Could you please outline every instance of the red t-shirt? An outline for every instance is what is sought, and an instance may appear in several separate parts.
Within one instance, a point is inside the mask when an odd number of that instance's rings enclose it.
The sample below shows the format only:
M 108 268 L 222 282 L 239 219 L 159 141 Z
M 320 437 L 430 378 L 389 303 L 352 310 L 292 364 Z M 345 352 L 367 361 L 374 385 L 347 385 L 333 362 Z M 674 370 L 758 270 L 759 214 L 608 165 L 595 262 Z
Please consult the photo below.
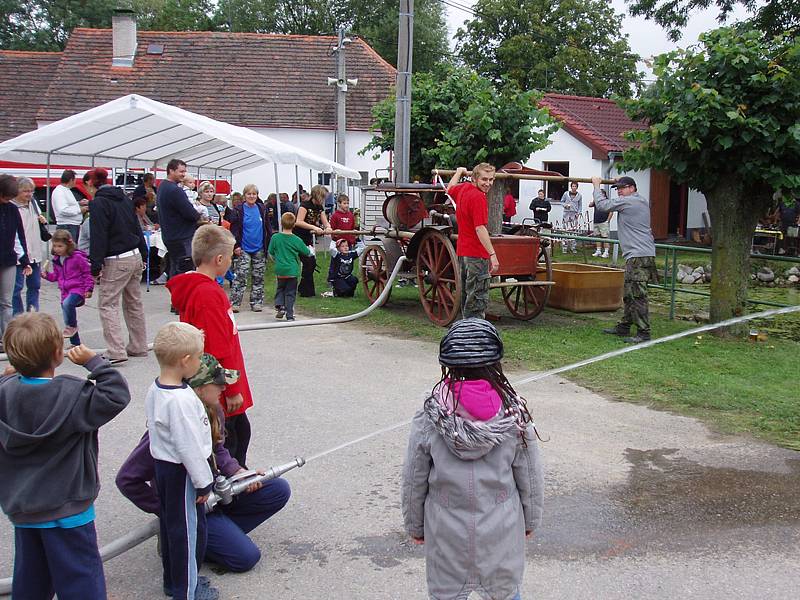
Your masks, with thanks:
M 516 203 L 513 194 L 506 194 L 504 198 L 504 205 L 503 212 L 505 217 L 509 219 L 515 215 L 516 215 Z
M 329 220 L 330 227 L 334 230 L 351 230 L 355 229 L 355 219 L 354 214 L 350 211 L 341 211 L 337 209 L 332 214 Z M 333 241 L 337 241 L 340 239 L 346 239 L 352 250 L 356 242 L 356 235 L 334 235 L 332 237 Z
M 449 188 L 447 193 L 456 201 L 456 217 L 458 225 L 457 255 L 461 256 L 488 259 L 490 255 L 483 246 L 476 233 L 476 226 L 488 226 L 488 204 L 486 195 L 471 182 L 465 182 Z

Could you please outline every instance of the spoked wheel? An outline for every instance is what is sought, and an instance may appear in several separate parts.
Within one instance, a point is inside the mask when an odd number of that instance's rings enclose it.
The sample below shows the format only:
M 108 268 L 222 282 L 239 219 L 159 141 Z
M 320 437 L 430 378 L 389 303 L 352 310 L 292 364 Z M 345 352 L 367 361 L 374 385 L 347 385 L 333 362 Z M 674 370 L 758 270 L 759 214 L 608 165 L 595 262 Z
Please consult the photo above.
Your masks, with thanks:
M 438 232 L 431 232 L 423 238 L 418 249 L 416 261 L 417 277 L 421 303 L 430 320 L 436 325 L 447 326 L 455 320 L 460 310 L 462 289 L 460 273 L 456 254 L 450 239 Z
M 501 288 L 504 302 L 510 313 L 516 318 L 522 320 L 531 320 L 542 312 L 550 295 L 551 286 L 531 286 L 522 285 Z M 537 269 L 534 279 L 540 281 L 552 281 L 552 267 L 550 255 L 546 248 L 540 245 Z M 531 276 L 516 278 L 521 281 L 531 281 Z
M 389 277 L 389 271 L 386 254 L 382 246 L 372 245 L 367 247 L 361 258 L 360 263 L 362 278 L 361 277 L 365 293 L 371 304 L 375 303 L 385 288 Z M 383 304 L 387 303 L 392 290 L 388 294 Z

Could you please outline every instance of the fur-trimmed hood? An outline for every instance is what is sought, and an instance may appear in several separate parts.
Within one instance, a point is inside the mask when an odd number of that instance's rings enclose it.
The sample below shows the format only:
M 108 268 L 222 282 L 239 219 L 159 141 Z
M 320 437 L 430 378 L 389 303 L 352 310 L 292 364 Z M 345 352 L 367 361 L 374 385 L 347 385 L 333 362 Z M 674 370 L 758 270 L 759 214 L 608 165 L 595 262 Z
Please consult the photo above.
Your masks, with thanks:
M 438 384 L 424 402 L 424 412 L 453 454 L 463 460 L 475 460 L 482 457 L 504 441 L 509 436 L 521 434 L 518 422 L 518 411 L 501 409 L 496 416 L 487 421 L 469 420 L 452 411 L 443 395 L 443 384 Z

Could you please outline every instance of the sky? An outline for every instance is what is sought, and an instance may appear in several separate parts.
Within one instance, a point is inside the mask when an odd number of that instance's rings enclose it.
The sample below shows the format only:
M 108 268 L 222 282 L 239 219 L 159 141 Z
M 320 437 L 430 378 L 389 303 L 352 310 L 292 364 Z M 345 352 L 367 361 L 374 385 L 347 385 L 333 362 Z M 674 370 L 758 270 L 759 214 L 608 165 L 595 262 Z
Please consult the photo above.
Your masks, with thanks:
M 697 41 L 698 35 L 704 31 L 715 28 L 719 26 L 716 20 L 717 11 L 712 9 L 695 13 L 691 18 L 684 31 L 683 37 L 676 43 L 671 42 L 666 33 L 660 26 L 641 17 L 624 16 L 623 21 L 623 32 L 627 34 L 632 51 L 642 57 L 649 57 L 669 51 L 679 47 L 685 47 Z M 452 45 L 452 36 L 465 20 L 471 18 L 471 14 L 451 6 L 446 5 L 449 31 Z M 617 14 L 627 14 L 627 8 L 624 0 L 610 0 Z M 741 19 L 747 13 L 739 7 L 733 12 L 734 18 Z M 455 0 L 457 4 L 472 6 L 475 2 L 471 0 Z M 640 68 L 645 71 L 644 66 L 640 63 Z

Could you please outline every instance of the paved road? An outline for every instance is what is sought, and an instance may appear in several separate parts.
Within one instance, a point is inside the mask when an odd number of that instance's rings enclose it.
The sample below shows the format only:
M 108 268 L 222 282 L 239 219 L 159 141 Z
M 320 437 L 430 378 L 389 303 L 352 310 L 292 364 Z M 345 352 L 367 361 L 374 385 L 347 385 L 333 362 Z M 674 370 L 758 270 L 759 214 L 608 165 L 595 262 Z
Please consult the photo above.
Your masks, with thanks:
M 529 544 L 524 599 L 796 598 L 800 583 L 798 552 L 800 537 L 800 455 L 745 438 L 715 434 L 696 421 L 606 399 L 556 377 L 522 388 L 541 431 L 551 440 L 542 445 L 546 468 L 545 524 Z M 320 458 L 286 475 L 295 493 L 286 509 L 253 534 L 264 554 L 261 563 L 248 574 L 209 574 L 227 599 L 425 599 L 423 549 L 409 544 L 401 530 L 398 484 L 408 430 L 406 426 Z M 255 432 L 250 454 L 251 467 L 277 465 L 296 455 L 311 456 L 368 433 L 409 419 L 438 375 L 435 344 L 397 339 L 354 324 L 241 334 L 256 402 L 249 415 Z M 145 517 L 116 492 L 113 481 L 116 471 L 145 428 L 143 404 L 145 390 L 156 373 L 155 359 L 133 359 L 124 369 L 135 399 L 122 415 L 101 431 L 101 472 L 103 487 L 97 506 L 101 545 L 145 521 Z M 110 599 L 121 600 L 160 598 L 160 566 L 153 539 L 105 565 Z M 156 287 L 146 298 L 150 340 L 159 325 L 169 320 L 166 290 Z M 94 299 L 78 314 L 87 343 L 102 346 Z M 0 527 L 0 576 L 11 574 L 12 528 Z M 271 314 L 241 313 L 240 324 L 271 319 Z M 50 286 L 44 294 L 44 307 L 55 310 L 57 292 Z M 73 365 L 63 371 L 79 372 Z

